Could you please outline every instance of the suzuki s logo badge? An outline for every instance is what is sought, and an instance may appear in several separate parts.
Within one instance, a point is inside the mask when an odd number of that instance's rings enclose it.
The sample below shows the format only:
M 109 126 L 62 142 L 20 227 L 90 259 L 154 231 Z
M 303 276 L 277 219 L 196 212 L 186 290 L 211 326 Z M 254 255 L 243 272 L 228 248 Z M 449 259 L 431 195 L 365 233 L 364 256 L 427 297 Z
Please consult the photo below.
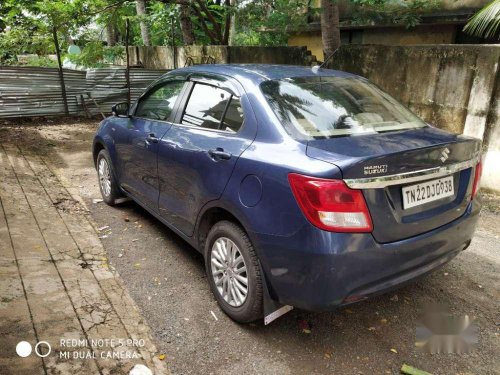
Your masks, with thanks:
M 440 159 L 443 163 L 449 158 L 450 150 L 447 148 L 446 148 L 441 152 L 441 156 Z

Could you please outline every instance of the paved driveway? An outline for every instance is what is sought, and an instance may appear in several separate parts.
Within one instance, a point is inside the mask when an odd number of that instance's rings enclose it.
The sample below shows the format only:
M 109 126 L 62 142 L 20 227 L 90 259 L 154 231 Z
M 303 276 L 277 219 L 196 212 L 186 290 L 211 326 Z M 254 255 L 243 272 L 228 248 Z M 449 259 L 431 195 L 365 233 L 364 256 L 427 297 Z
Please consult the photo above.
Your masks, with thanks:
M 4 141 L 0 143 L 0 288 L 2 299 L 0 305 L 0 374 L 127 374 L 135 364 L 144 364 L 162 374 L 167 372 L 151 339 L 149 328 L 144 322 L 139 311 L 116 273 L 110 270 L 107 255 L 88 216 L 86 208 L 73 197 L 53 172 L 49 160 L 21 144 Z M 16 349 L 20 341 L 27 341 L 26 357 Z M 35 355 L 35 346 L 38 342 L 37 350 L 40 355 Z
M 74 194 L 85 201 L 97 226 L 103 228 L 100 236 L 111 266 L 119 271 L 129 292 L 151 328 L 158 351 L 166 354 L 166 361 L 173 373 L 310 374 L 357 374 L 397 374 L 404 363 L 438 374 L 498 374 L 500 367 L 499 357 L 500 309 L 500 216 L 491 212 L 498 208 L 498 200 L 490 199 L 488 205 L 491 211 L 483 212 L 477 232 L 470 248 L 445 267 L 424 279 L 400 290 L 335 312 L 316 314 L 295 310 L 266 327 L 261 324 L 239 325 L 227 318 L 218 308 L 209 290 L 204 274 L 202 257 L 193 249 L 141 208 L 130 202 L 114 208 L 92 201 L 99 196 L 90 153 L 90 143 L 95 124 L 72 126 L 58 124 L 9 132 L 11 138 L 28 132 L 38 153 L 44 153 L 58 176 Z M 479 345 L 472 353 L 461 355 L 428 355 L 415 350 L 415 327 L 423 305 L 431 302 L 446 303 L 454 314 L 475 316 L 480 330 Z M 306 324 L 311 332 L 302 330 Z

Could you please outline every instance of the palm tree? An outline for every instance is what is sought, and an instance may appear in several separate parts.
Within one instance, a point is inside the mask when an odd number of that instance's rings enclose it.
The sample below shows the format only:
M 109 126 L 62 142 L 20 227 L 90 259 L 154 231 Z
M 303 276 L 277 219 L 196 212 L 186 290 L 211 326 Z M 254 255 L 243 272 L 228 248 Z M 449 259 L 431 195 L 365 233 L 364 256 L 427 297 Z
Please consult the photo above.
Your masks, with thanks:
M 337 1 L 331 0 L 321 0 L 322 13 L 321 14 L 321 28 L 324 59 L 331 55 L 341 44 L 340 38 L 339 17 L 339 10 L 338 6 Z
M 483 8 L 470 19 L 464 28 L 464 32 L 478 37 L 487 38 L 493 38 L 495 37 L 500 40 L 500 33 L 498 32 L 500 29 L 500 0 L 494 0 Z

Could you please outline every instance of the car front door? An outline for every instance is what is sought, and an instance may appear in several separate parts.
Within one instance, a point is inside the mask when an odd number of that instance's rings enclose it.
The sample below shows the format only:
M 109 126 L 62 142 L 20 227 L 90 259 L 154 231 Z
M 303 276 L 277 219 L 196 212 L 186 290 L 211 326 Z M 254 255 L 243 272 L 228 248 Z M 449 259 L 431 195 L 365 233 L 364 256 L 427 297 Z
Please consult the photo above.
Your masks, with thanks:
M 176 117 L 176 121 L 159 143 L 158 168 L 160 189 L 159 206 L 160 215 L 178 229 L 188 236 L 192 235 L 198 213 L 205 203 L 220 197 L 231 175 L 237 160 L 241 154 L 253 141 L 256 131 L 256 123 L 248 100 L 237 82 L 191 77 L 185 92 L 185 96 Z
M 139 99 L 128 124 L 126 144 L 122 146 L 120 182 L 122 187 L 137 200 L 157 211 L 159 191 L 157 161 L 159 141 L 172 125 L 171 121 L 175 115 L 174 111 L 175 105 L 179 98 L 186 80 L 175 79 L 161 82 L 150 89 Z

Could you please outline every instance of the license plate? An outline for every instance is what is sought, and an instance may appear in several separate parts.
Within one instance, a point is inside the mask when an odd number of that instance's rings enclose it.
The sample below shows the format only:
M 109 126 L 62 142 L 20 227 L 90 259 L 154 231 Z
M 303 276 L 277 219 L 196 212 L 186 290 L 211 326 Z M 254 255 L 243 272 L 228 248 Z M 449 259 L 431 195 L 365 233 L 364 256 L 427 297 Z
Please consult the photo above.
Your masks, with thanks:
M 402 188 L 403 202 L 403 208 L 407 209 L 418 206 L 454 195 L 454 183 L 453 176 L 446 177 L 426 182 L 408 186 Z

